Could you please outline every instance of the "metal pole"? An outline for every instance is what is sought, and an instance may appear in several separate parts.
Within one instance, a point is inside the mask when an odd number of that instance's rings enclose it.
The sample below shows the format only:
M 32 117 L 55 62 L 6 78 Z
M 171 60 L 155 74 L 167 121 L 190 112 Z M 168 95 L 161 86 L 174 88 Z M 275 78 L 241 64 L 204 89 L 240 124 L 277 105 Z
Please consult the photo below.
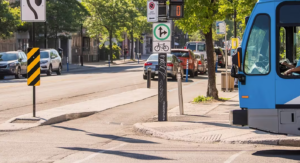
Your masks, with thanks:
M 180 115 L 183 115 L 184 113 L 183 102 L 182 87 L 182 81 L 181 81 L 182 79 L 180 69 L 179 72 L 177 74 L 178 88 L 178 93 L 179 103 L 179 107 Z
M 167 101 L 167 63 L 167 54 L 165 53 L 159 53 L 159 63 L 158 83 L 158 121 L 167 121 L 168 102 Z
M 108 55 L 108 62 L 110 68 L 110 55 Z
M 33 86 L 33 117 L 36 117 L 36 93 L 35 86 Z M 32 46 L 35 47 L 35 24 L 33 21 L 32 26 Z
M 69 57 L 67 57 L 67 72 L 69 72 Z
M 227 32 L 225 32 L 225 57 L 226 55 L 225 64 L 225 68 L 226 72 L 225 70 L 226 74 L 226 92 L 228 92 L 228 73 L 227 72 L 228 62 L 227 47 L 227 41 L 226 43 L 227 37 Z
M 186 70 L 186 82 L 188 82 L 188 71 L 189 63 L 187 59 Z
M 44 22 L 44 29 L 45 27 L 44 32 L 44 40 L 45 38 L 44 43 L 44 47 L 46 50 L 47 46 L 47 24 L 48 23 Z
M 152 71 L 150 67 L 147 69 L 147 88 L 151 88 L 151 71 Z
M 83 31 L 82 33 L 83 24 L 81 24 L 81 66 L 83 66 L 83 44 L 84 46 L 83 41 Z

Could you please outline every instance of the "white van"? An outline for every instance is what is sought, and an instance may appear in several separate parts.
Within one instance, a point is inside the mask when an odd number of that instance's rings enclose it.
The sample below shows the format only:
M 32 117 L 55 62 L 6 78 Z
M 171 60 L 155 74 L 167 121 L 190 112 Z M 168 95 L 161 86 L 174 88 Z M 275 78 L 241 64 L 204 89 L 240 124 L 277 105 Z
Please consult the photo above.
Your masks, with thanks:
M 190 42 L 187 42 L 185 48 L 185 49 L 189 49 L 194 52 L 196 52 L 200 54 L 203 54 L 204 56 L 205 61 L 207 60 L 206 47 L 205 41 L 194 41 Z

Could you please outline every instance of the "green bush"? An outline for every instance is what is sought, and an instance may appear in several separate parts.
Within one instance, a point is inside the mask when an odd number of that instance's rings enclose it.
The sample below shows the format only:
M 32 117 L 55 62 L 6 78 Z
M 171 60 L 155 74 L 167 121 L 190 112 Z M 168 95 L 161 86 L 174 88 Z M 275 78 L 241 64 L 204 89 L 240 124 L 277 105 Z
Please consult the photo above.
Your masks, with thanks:
M 113 54 L 112 59 L 115 60 L 120 58 L 121 52 L 121 48 L 119 46 L 115 45 L 113 45 L 112 48 Z M 108 59 L 108 55 L 110 54 L 110 50 L 109 46 L 106 46 L 102 48 L 101 51 L 102 54 L 101 55 L 105 56 L 100 58 L 102 58 L 106 60 Z
M 195 98 L 194 99 L 195 104 L 196 103 L 205 102 L 212 101 L 213 99 L 213 97 L 199 96 Z

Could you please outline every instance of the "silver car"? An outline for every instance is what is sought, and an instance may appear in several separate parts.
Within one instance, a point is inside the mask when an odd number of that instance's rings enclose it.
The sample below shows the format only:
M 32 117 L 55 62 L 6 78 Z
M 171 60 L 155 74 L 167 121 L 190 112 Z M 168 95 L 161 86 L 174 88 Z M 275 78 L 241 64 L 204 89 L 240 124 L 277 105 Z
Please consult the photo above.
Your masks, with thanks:
M 207 70 L 207 63 L 204 58 L 204 55 L 199 53 L 194 53 L 195 57 L 195 58 L 197 61 L 198 68 L 197 69 L 200 74 L 206 74 Z
M 52 74 L 52 72 L 56 72 L 58 74 L 56 75 L 61 75 L 62 71 L 62 60 L 60 56 L 56 50 L 54 49 L 49 49 L 47 50 L 41 50 L 40 55 L 40 61 L 41 73 L 45 73 L 49 76 L 53 75 Z
M 183 69 L 181 64 L 181 60 L 178 59 L 175 55 L 171 54 L 167 54 L 167 75 L 168 77 L 172 77 L 173 80 L 175 80 L 178 78 L 176 77 L 178 70 L 179 70 L 181 74 L 182 79 L 183 77 Z M 146 62 L 144 64 L 144 68 L 143 79 L 147 79 L 147 73 L 148 68 L 151 68 L 151 78 L 155 79 L 155 76 L 158 76 L 158 54 L 153 54 L 151 55 L 150 55 Z

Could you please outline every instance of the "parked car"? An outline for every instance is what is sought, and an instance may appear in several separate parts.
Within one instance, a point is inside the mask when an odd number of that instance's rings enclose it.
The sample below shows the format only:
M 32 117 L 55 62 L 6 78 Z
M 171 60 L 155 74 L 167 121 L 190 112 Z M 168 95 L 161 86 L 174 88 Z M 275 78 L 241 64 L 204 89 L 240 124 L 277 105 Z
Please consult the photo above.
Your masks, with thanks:
M 178 69 L 180 69 L 181 75 L 183 79 L 183 69 L 181 63 L 181 62 L 175 55 L 171 54 L 167 54 L 167 75 L 168 77 L 172 77 L 173 80 L 175 80 L 177 79 L 177 75 Z M 158 54 L 154 54 L 150 55 L 146 62 L 144 64 L 144 68 L 143 79 L 147 79 L 148 68 L 151 68 L 151 78 L 155 79 L 155 76 L 158 76 Z
M 25 53 L 21 51 L 7 51 L 9 52 L 4 52 L 0 53 L 0 79 L 4 79 L 5 76 L 10 75 L 15 75 L 16 80 L 17 79 L 20 79 L 22 76 L 26 78 L 27 76 L 27 57 Z
M 196 59 L 198 64 L 198 68 L 197 69 L 200 74 L 206 74 L 207 70 L 207 63 L 204 59 L 204 55 L 199 53 L 194 53 Z
M 62 71 L 62 60 L 58 52 L 54 49 L 47 49 L 45 50 L 41 50 L 40 55 L 40 61 L 41 73 L 45 73 L 48 75 L 46 76 L 51 76 L 53 71 L 57 73 L 57 75 L 61 75 Z
M 185 46 L 185 49 L 188 49 L 192 51 L 192 52 L 196 52 L 204 55 L 204 59 L 207 60 L 206 47 L 205 41 L 193 41 L 191 42 L 187 42 Z
M 197 71 L 198 65 L 197 59 L 196 59 L 194 54 L 191 50 L 187 49 L 172 49 L 171 52 L 171 54 L 173 54 L 182 61 L 182 65 L 184 70 L 186 70 L 186 67 L 188 67 L 188 72 L 191 78 L 198 75 L 198 69 Z M 189 63 L 187 66 L 187 59 Z M 183 72 L 186 73 L 186 71 Z
M 224 55 L 222 48 L 218 47 L 214 47 L 214 49 L 218 59 L 218 66 L 222 67 L 220 68 L 225 68 L 225 64 L 226 66 L 225 61 L 225 55 L 224 57 L 225 53 Z

